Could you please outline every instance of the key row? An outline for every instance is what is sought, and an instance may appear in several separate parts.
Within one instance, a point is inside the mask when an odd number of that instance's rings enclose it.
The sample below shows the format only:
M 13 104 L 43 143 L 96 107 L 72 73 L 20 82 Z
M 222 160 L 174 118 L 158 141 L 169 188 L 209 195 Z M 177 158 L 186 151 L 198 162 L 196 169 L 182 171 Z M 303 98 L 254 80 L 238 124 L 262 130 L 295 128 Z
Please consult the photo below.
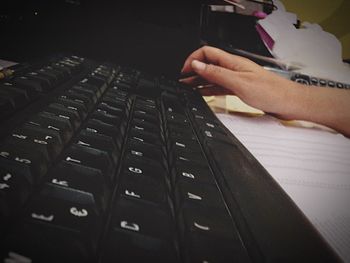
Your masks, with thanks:
M 4 140 L 0 146 L 0 165 L 3 171 L 1 175 L 3 186 L 1 192 L 5 197 L 4 205 L 9 206 L 15 210 L 24 203 L 33 187 L 40 184 L 44 175 L 68 142 L 72 137 L 75 131 L 87 116 L 93 105 L 88 103 L 92 98 L 94 94 L 89 92 L 89 87 L 84 88 L 85 93 L 76 91 L 72 97 L 72 90 L 76 89 L 74 86 L 60 95 L 51 103 L 41 111 L 28 119 L 22 126 L 17 128 Z M 27 186 L 27 191 L 17 191 L 17 186 L 23 190 L 23 186 Z M 8 178 L 5 183 L 3 178 Z M 13 195 L 17 192 L 17 197 Z M 5 214 L 9 215 L 9 210 Z
M 110 224 L 106 240 L 106 246 L 102 253 L 102 262 L 112 262 L 116 261 L 135 262 L 140 261 L 167 262 L 171 259 L 176 263 L 177 256 L 175 242 L 175 227 L 169 193 L 169 183 L 168 168 L 166 160 L 164 139 L 158 103 L 151 98 L 136 96 L 132 114 L 129 125 L 128 137 L 125 143 L 125 150 L 121 165 L 121 169 L 117 191 L 113 206 Z M 116 251 L 115 246 L 121 248 Z
M 81 71 L 83 67 L 84 59 L 74 56 L 58 59 L 40 67 L 37 69 L 27 70 L 19 76 L 16 76 L 8 81 L 0 82 L 0 119 L 7 117 L 32 102 L 40 94 L 48 92 L 54 89 L 67 80 Z
M 167 120 L 167 131 L 168 146 L 173 155 L 170 159 L 171 166 L 173 187 L 175 190 L 175 206 L 177 209 L 178 220 L 180 228 L 183 256 L 186 262 L 226 262 L 230 261 L 235 262 L 248 262 L 249 258 L 241 240 L 235 225 L 233 223 L 215 179 L 204 154 L 202 147 L 199 143 L 197 137 L 201 140 L 205 140 L 208 134 L 212 134 L 215 132 L 223 133 L 213 119 L 207 119 L 210 114 L 202 114 L 201 109 L 187 103 L 187 107 L 182 106 L 187 102 L 179 100 L 176 96 L 167 94 L 163 96 L 163 104 L 164 114 Z M 200 133 L 196 134 L 192 129 L 190 122 L 200 126 Z
M 122 137 L 125 131 L 131 103 L 127 93 L 108 87 L 113 79 L 114 72 L 100 67 L 95 71 L 59 96 L 58 101 L 50 104 L 44 110 L 28 120 L 26 125 L 47 131 L 54 131 L 65 149 L 60 155 L 60 159 L 44 178 L 40 191 L 32 197 L 26 211 L 24 220 L 16 226 L 15 231 L 10 233 L 8 237 L 8 250 L 25 255 L 32 259 L 45 260 L 55 251 L 55 242 L 62 241 L 61 247 L 68 253 L 60 256 L 76 261 L 83 261 L 96 256 L 97 243 L 103 229 L 102 224 L 107 216 L 105 212 L 114 187 L 115 174 L 120 151 Z M 42 254 L 38 249 L 44 245 L 46 253 Z M 29 242 L 32 239 L 38 240 L 38 244 Z M 46 240 L 45 244 L 39 242 L 42 238 Z M 68 142 L 72 142 L 67 149 L 66 146 Z M 63 99 L 67 104 L 60 104 Z

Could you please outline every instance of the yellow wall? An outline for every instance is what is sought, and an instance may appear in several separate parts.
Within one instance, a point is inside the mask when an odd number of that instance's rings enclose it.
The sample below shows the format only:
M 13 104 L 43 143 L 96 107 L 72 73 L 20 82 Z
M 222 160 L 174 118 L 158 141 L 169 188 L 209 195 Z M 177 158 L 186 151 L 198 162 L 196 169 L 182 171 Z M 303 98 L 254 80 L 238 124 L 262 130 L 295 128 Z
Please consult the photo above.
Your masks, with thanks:
M 302 21 L 306 21 L 319 24 L 324 30 L 333 34 L 339 39 L 342 44 L 343 52 L 343 58 L 350 59 L 350 0 L 280 0 L 286 6 L 286 10 L 297 14 L 299 19 Z

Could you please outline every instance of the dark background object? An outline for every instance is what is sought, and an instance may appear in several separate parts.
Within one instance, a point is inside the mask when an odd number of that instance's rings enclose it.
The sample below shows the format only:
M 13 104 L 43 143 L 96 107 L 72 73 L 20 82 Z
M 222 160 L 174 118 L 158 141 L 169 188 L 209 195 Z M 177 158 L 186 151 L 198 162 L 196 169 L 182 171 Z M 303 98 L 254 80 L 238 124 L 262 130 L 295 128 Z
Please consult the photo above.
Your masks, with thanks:
M 256 17 L 235 13 L 228 13 L 211 11 L 209 5 L 203 5 L 201 9 L 200 24 L 200 37 L 202 42 L 211 45 L 219 47 L 227 50 L 234 49 L 240 49 L 264 56 L 272 57 L 270 53 L 265 46 L 256 30 L 255 26 L 258 19 Z
M 151 73 L 161 73 L 171 77 L 177 76 L 184 60 L 188 54 L 199 46 L 198 35 L 199 13 L 201 1 L 186 1 L 185 3 L 169 1 L 149 1 L 145 2 L 117 1 L 49 0 L 51 1 L 36 0 L 30 1 L 8 0 L 2 3 L 0 14 L 0 28 L 1 32 L 0 51 L 0 58 L 15 61 L 27 61 L 59 52 L 65 52 L 72 53 L 101 61 L 108 61 L 124 65 L 131 65 L 142 70 L 146 70 Z
M 228 13 L 218 13 L 208 12 L 203 15 L 205 23 L 200 24 L 201 11 L 206 10 L 207 5 L 216 1 L 195 0 L 187 1 L 142 1 L 138 2 L 124 1 L 52 0 L 48 1 L 42 0 L 25 1 L 21 0 L 7 0 L 1 4 L 0 15 L 0 58 L 11 61 L 22 62 L 44 57 L 57 53 L 70 53 L 100 61 L 105 61 L 123 65 L 128 65 L 150 73 L 166 75 L 171 78 L 177 78 L 185 58 L 203 43 L 223 48 L 238 48 L 264 55 L 269 55 L 255 29 L 256 18 L 250 16 Z

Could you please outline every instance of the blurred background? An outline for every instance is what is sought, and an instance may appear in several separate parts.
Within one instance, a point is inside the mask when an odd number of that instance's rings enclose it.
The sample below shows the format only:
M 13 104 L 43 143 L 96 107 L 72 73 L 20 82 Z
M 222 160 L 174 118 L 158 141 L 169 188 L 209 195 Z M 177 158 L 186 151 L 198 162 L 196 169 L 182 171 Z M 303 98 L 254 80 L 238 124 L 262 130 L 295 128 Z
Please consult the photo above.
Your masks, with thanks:
M 343 59 L 350 59 L 350 0 L 281 0 L 281 1 L 289 12 L 296 13 L 301 21 L 306 21 L 319 24 L 324 30 L 333 34 L 339 39 L 342 44 L 343 50 Z

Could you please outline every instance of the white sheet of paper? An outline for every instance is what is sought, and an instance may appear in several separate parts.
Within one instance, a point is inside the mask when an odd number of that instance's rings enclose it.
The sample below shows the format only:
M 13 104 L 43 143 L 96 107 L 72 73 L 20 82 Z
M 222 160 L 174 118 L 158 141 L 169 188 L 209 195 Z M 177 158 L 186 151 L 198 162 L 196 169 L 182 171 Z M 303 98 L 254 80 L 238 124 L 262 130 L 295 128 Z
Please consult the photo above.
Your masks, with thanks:
M 4 68 L 6 68 L 17 64 L 18 63 L 14 62 L 3 60 L 0 59 L 0 70 Z
M 291 66 L 297 66 L 301 68 L 298 72 L 321 78 L 323 78 L 346 83 L 350 83 L 350 66 L 342 61 L 342 47 L 340 41 L 333 35 L 325 31 L 317 24 L 312 24 L 304 21 L 302 28 L 298 29 L 294 26 L 297 20 L 296 14 L 291 13 L 280 10 L 276 10 L 270 14 L 264 19 L 258 20 L 260 25 L 269 35 L 275 42 L 271 52 L 275 58 L 280 60 L 284 63 Z
M 343 136 L 325 131 L 298 127 L 286 127 L 277 120 L 269 116 L 251 117 L 238 116 L 225 114 L 216 114 L 223 123 L 245 146 L 265 168 L 286 192 L 345 262 L 350 262 L 350 211 L 349 207 L 350 197 L 350 139 Z

